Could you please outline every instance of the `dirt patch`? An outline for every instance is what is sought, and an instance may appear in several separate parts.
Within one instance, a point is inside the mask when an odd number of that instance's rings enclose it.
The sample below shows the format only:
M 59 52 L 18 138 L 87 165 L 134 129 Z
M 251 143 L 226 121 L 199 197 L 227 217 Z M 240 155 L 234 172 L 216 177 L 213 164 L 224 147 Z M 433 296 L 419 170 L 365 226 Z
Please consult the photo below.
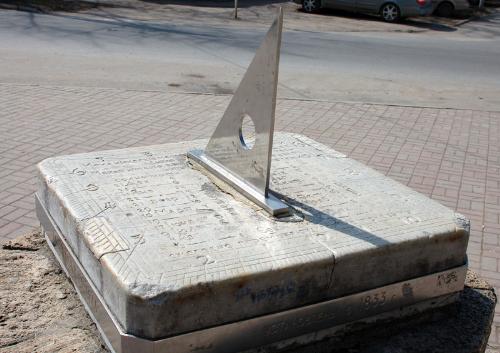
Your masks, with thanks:
M 4 0 L 0 2 L 0 8 L 7 9 L 11 9 L 25 11 L 31 11 L 44 13 L 48 13 L 56 11 L 77 12 L 98 8 L 102 8 L 117 7 L 113 4 L 101 3 L 92 1 L 76 0 Z
M 36 251 L 45 245 L 45 239 L 41 236 L 39 232 L 34 232 L 9 241 L 2 246 L 3 249 L 10 250 L 17 250 Z
M 0 353 L 49 353 L 62 352 L 97 353 L 107 352 L 100 340 L 94 324 L 86 313 L 71 284 L 53 260 L 51 254 L 39 232 L 34 232 L 7 243 L 0 251 Z

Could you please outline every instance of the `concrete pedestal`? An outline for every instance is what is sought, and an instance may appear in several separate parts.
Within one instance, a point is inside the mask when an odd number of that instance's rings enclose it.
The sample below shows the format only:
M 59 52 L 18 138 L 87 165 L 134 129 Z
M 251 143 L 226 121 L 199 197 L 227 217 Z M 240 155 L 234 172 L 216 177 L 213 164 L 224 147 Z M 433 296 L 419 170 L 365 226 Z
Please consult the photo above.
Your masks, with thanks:
M 460 289 L 464 279 L 459 272 L 449 271 L 465 265 L 469 223 L 460 215 L 351 159 L 302 136 L 276 133 L 273 156 L 271 189 L 294 208 L 294 216 L 284 219 L 275 219 L 245 200 L 230 188 L 189 165 L 184 154 L 192 148 L 203 148 L 207 141 L 198 141 L 84 154 L 51 158 L 39 164 L 39 208 L 48 215 L 110 314 L 124 333 L 149 340 L 160 339 L 280 312 L 379 288 L 398 283 L 399 294 L 389 297 L 381 292 L 361 297 L 362 303 L 347 306 L 342 314 L 348 318 L 351 307 L 382 310 L 385 304 L 409 297 L 414 303 Z M 430 275 L 434 276 L 421 287 L 431 291 L 422 297 L 403 282 Z

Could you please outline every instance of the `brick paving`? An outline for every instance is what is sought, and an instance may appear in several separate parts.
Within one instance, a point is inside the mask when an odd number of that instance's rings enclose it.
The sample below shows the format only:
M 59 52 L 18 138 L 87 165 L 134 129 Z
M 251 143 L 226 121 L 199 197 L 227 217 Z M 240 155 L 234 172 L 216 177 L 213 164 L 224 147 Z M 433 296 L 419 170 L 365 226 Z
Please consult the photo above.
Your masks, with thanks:
M 279 100 L 277 108 L 277 129 L 304 134 L 330 146 L 425 194 L 470 218 L 472 226 L 468 252 L 471 267 L 500 290 L 500 112 L 442 109 L 292 100 Z M 50 87 L 0 84 L 0 242 L 15 237 L 39 225 L 34 213 L 33 193 L 36 187 L 35 164 L 45 158 L 56 155 L 181 141 L 209 137 L 229 101 L 229 96 L 221 96 L 88 88 Z M 490 340 L 490 350 L 495 352 L 500 345 L 500 309 L 498 308 Z

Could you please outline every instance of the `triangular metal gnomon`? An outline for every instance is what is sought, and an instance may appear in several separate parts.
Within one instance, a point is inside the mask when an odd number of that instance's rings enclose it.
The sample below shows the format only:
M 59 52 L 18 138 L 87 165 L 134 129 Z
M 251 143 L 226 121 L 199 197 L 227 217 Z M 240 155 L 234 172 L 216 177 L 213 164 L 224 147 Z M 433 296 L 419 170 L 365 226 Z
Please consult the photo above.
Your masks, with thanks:
M 289 212 L 289 207 L 269 192 L 269 185 L 275 114 L 278 73 L 283 17 L 282 8 L 263 40 L 223 116 L 204 151 L 198 150 L 188 152 L 188 157 L 195 161 L 206 169 L 232 186 L 248 198 L 274 215 L 281 215 Z M 242 126 L 244 119 L 251 119 L 255 127 L 255 142 L 251 148 L 243 135 Z

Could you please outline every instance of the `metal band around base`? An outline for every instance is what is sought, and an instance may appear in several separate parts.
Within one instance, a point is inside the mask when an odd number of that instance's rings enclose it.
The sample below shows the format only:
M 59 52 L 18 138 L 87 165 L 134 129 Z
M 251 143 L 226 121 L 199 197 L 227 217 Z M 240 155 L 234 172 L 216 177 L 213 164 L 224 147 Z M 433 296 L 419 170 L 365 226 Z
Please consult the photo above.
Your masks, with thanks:
M 56 258 L 67 275 L 72 281 L 86 309 L 96 324 L 110 350 L 115 353 L 186 353 L 190 352 L 205 353 L 233 353 L 304 335 L 396 310 L 434 298 L 457 292 L 463 289 L 467 265 L 350 295 L 298 308 L 214 327 L 157 340 L 149 340 L 126 334 L 115 320 L 99 294 L 50 215 L 36 196 L 36 211 L 48 243 Z

